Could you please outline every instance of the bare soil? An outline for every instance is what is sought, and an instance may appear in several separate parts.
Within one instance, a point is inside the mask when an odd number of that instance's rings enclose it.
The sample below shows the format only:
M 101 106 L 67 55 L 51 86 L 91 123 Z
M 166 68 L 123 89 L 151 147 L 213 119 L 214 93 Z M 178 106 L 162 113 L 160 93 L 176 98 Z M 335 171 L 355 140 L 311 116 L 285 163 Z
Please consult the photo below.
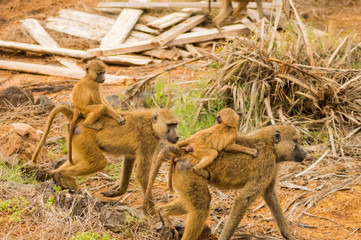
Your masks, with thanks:
M 334 193 L 324 198 L 311 208 L 299 219 L 293 219 L 291 228 L 293 235 L 298 239 L 361 239 L 361 182 L 350 186 L 346 189 Z M 20 20 L 27 18 L 34 18 L 41 20 L 56 14 L 60 9 L 69 8 L 82 11 L 93 12 L 92 7 L 102 0 L 84 0 L 80 1 L 66 0 L 53 1 L 47 0 L 2 0 L 0 4 L 0 39 L 5 40 L 29 43 L 35 43 L 21 28 Z M 357 39 L 361 38 L 361 1 L 357 0 L 340 1 L 332 0 L 297 0 L 295 2 L 301 16 L 319 28 L 330 31 L 348 33 L 358 33 Z M 316 180 L 308 175 L 289 181 L 295 184 L 313 189 L 321 186 L 325 188 L 330 187 L 344 180 L 345 176 L 355 176 L 361 172 L 360 149 L 353 153 L 338 159 L 326 159 L 316 168 L 317 175 L 323 172 L 325 177 Z M 237 234 L 250 234 L 282 238 L 267 207 L 255 208 L 263 201 L 259 198 L 251 207 L 240 224 Z M 20 86 L 26 88 L 43 84 L 55 85 L 67 83 L 74 83 L 74 81 L 57 77 L 43 76 L 0 70 L 0 89 L 12 86 Z M 229 191 L 222 193 L 211 187 L 212 196 L 211 215 L 206 223 L 218 233 L 222 229 L 225 217 L 229 214 L 232 205 L 232 201 L 237 195 L 237 191 Z M 0 49 L 0 59 L 58 65 L 55 57 L 9 51 Z M 159 65 L 151 65 L 144 67 L 128 67 L 110 66 L 109 73 L 139 77 L 155 72 L 167 66 L 170 62 Z M 211 73 L 209 69 L 202 68 L 201 64 L 194 64 L 194 67 L 183 67 L 170 72 L 171 76 L 182 81 L 190 81 Z M 282 166 L 280 173 L 285 174 L 293 170 L 301 171 L 309 166 L 324 153 L 322 146 L 312 146 L 307 148 L 309 153 L 306 161 L 301 164 L 289 163 Z M 158 205 L 162 205 L 174 197 L 167 189 L 166 182 L 167 163 L 162 169 L 154 188 L 155 199 Z M 53 32 L 50 32 L 58 41 L 62 47 L 84 49 L 96 46 L 97 42 L 91 42 Z M 301 199 L 301 194 L 311 195 L 312 191 L 299 190 L 285 187 L 280 187 L 279 192 L 280 202 L 284 208 L 295 199 Z M 139 207 L 142 202 L 142 196 L 137 184 L 132 182 L 125 202 L 133 207 Z M 55 94 L 35 93 L 35 99 L 44 94 L 52 100 L 70 102 L 69 91 L 63 91 Z M 19 231 L 18 236 L 24 236 L 28 239 L 44 239 L 46 235 L 33 232 L 26 235 L 22 234 L 22 225 L 10 228 L 14 232 Z M 90 189 L 105 183 L 93 178 L 88 178 L 81 184 L 85 188 Z M 126 85 L 114 87 L 106 87 L 105 94 L 116 93 L 123 89 Z M 107 186 L 90 192 L 92 196 L 102 198 L 100 193 L 106 190 Z M 56 130 L 52 135 L 62 136 L 63 130 L 58 126 L 62 123 L 58 120 Z M 46 119 L 44 115 L 35 126 L 39 129 L 43 129 Z M 352 139 L 351 145 L 360 145 L 361 136 Z M 5 240 L 8 233 L 0 231 L 0 238 Z M 33 124 L 34 120 L 23 118 L 22 122 Z M 5 222 L 0 222 L 0 228 L 9 229 Z M 0 134 L 6 131 L 6 124 L 0 127 Z M 114 159 L 110 161 L 118 167 L 119 159 Z M 78 64 L 84 68 L 84 62 L 77 60 Z M 118 235 L 119 239 L 124 238 Z

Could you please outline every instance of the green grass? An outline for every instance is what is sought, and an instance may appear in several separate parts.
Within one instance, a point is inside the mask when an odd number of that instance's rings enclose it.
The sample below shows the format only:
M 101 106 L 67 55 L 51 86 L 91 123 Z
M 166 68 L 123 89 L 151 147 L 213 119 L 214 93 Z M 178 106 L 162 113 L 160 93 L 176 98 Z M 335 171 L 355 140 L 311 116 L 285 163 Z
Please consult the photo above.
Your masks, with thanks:
M 23 171 L 21 169 L 21 165 L 11 166 L 7 165 L 5 162 L 1 162 L 0 165 L 0 180 L 12 181 L 24 184 L 37 184 L 38 182 L 35 178 L 35 174 L 31 174 L 31 175 L 23 173 Z
M 186 138 L 190 136 L 201 129 L 208 128 L 216 123 L 215 118 L 217 112 L 226 106 L 221 99 L 210 100 L 209 104 L 206 102 L 197 119 L 196 119 L 196 114 L 200 105 L 200 101 L 196 101 L 201 99 L 201 95 L 207 85 L 208 79 L 196 79 L 193 83 L 189 84 L 185 87 L 180 87 L 178 84 L 170 83 L 171 99 L 169 107 L 179 119 L 179 124 L 178 133 L 182 138 Z M 154 87 L 152 96 L 147 99 L 148 107 L 165 107 L 167 103 L 169 87 L 169 77 L 158 77 Z
M 103 233 L 101 236 L 99 233 L 83 232 L 77 232 L 75 235 L 75 236 L 70 237 L 70 240 L 115 240 L 115 238 L 111 238 L 107 233 Z
M 14 199 L 8 200 L 1 200 L 0 198 L 0 212 L 4 212 L 9 213 L 4 216 L 5 217 L 0 217 L 0 223 L 3 222 L 16 223 L 21 221 L 21 214 L 26 211 L 27 207 L 29 203 L 24 197 L 20 197 L 20 199 L 12 198 Z

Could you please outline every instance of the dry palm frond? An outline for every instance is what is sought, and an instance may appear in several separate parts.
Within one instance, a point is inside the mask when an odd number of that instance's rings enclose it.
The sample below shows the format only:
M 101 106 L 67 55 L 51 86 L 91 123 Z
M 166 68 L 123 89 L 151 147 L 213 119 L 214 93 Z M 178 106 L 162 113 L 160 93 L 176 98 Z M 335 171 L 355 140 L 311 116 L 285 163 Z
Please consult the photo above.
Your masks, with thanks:
M 263 39 L 255 37 L 251 40 L 241 39 L 236 40 L 232 43 L 226 45 L 217 57 L 221 59 L 220 64 L 220 69 L 216 77 L 210 81 L 203 95 L 209 97 L 215 96 L 223 98 L 225 102 L 236 110 L 245 112 L 241 128 L 245 130 L 262 126 L 269 122 L 294 122 L 318 129 L 325 129 L 332 140 L 333 153 L 335 149 L 334 142 L 336 136 L 340 137 L 339 130 L 345 123 L 352 126 L 361 124 L 361 76 L 360 69 L 349 69 L 350 65 L 357 65 L 359 58 L 358 45 L 354 44 L 352 37 L 346 45 L 348 37 L 341 39 L 336 39 L 325 35 L 326 40 L 317 40 L 324 41 L 322 47 L 313 46 L 312 52 L 315 57 L 315 66 L 311 66 L 309 57 L 310 51 L 303 47 L 299 36 L 294 33 L 287 33 L 287 39 L 283 43 L 280 38 L 273 41 L 281 43 L 282 50 L 274 43 L 271 51 L 266 51 L 272 38 L 267 37 L 267 29 L 273 30 L 272 26 L 264 26 L 262 31 Z

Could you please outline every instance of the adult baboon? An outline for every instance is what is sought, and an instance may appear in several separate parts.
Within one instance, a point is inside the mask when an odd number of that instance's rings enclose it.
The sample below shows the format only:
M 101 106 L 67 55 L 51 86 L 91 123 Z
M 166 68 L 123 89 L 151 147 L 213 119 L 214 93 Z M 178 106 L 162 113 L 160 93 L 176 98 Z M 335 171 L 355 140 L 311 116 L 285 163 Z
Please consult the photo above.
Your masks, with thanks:
M 65 188 L 76 190 L 77 186 L 72 177 L 87 175 L 100 171 L 107 166 L 107 161 L 102 152 L 125 156 L 122 168 L 122 174 L 119 186 L 113 190 L 103 193 L 107 196 L 119 196 L 126 192 L 129 182 L 134 164 L 136 162 L 136 180 L 139 182 L 144 193 L 147 187 L 149 172 L 152 165 L 152 161 L 157 149 L 157 147 L 161 140 L 166 140 L 172 143 L 176 143 L 179 137 L 176 131 L 178 122 L 176 117 L 169 109 L 150 109 L 146 110 L 125 111 L 119 112 L 126 119 L 127 124 L 121 125 L 112 118 L 105 116 L 101 116 L 97 121 L 104 126 L 100 131 L 89 128 L 83 126 L 84 119 L 80 120 L 74 131 L 73 146 L 74 166 L 67 159 L 60 167 L 53 171 L 54 175 L 54 179 L 57 183 Z M 35 159 L 43 144 L 48 133 L 53 119 L 57 113 L 61 112 L 67 117 L 69 121 L 73 118 L 73 110 L 68 106 L 62 105 L 55 108 L 50 114 L 44 134 L 33 157 Z
M 231 14 L 232 10 L 232 0 L 221 0 L 221 6 L 219 14 L 214 18 L 214 20 L 215 24 L 219 27 L 221 23 L 225 18 Z M 233 14 L 234 15 L 236 16 L 237 15 L 243 10 L 244 10 L 250 1 L 251 0 L 234 0 L 239 3 L 236 9 Z M 263 18 L 263 13 L 262 0 L 256 0 L 257 5 L 259 13 L 260 18 Z
M 221 240 L 230 239 L 250 204 L 255 200 L 257 196 L 262 195 L 264 199 L 270 208 L 282 235 L 287 239 L 294 239 L 291 235 L 275 191 L 275 185 L 277 177 L 277 164 L 284 161 L 292 161 L 299 162 L 303 161 L 306 156 L 306 152 L 299 144 L 300 138 L 300 134 L 294 127 L 283 125 L 277 126 L 270 126 L 244 136 L 239 136 L 236 142 L 249 147 L 254 147 L 258 149 L 259 153 L 255 160 L 252 156 L 239 153 L 221 152 L 215 160 L 205 169 L 209 171 L 210 178 L 208 180 L 200 176 L 194 172 L 193 167 L 198 161 L 190 154 L 185 152 L 180 156 L 180 160 L 176 162 L 173 177 L 173 184 L 178 194 L 178 198 L 167 204 L 160 207 L 158 210 L 159 215 L 165 227 L 173 230 L 169 232 L 177 236 L 177 232 L 172 226 L 169 216 L 187 214 L 184 234 L 181 240 L 188 240 L 197 239 L 202 230 L 209 212 L 211 197 L 207 185 L 210 184 L 215 186 L 220 189 L 240 189 L 238 196 L 235 200 L 233 208 L 220 237 Z
M 86 74 L 80 81 L 78 81 L 75 85 L 72 91 L 72 99 L 74 107 L 74 115 L 69 127 L 69 152 L 69 162 L 73 165 L 72 154 L 72 139 L 75 126 L 80 116 L 85 118 L 83 126 L 97 130 L 101 130 L 103 126 L 96 120 L 103 114 L 113 118 L 121 124 L 125 124 L 124 118 L 116 112 L 104 97 L 102 92 L 102 88 L 101 84 L 105 81 L 106 66 L 101 60 L 92 60 L 87 63 L 85 70 Z

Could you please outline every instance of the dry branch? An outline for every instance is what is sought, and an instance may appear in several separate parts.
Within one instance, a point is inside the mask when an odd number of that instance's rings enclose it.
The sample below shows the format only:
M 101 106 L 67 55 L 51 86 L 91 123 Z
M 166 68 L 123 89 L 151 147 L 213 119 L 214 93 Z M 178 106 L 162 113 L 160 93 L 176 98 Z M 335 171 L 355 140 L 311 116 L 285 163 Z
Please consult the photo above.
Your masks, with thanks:
M 303 37 L 306 47 L 308 55 L 309 55 L 310 61 L 311 66 L 315 66 L 314 58 L 313 55 L 309 41 L 307 32 L 306 32 L 303 24 L 297 12 L 292 0 L 288 0 L 293 10 L 297 21 Z

